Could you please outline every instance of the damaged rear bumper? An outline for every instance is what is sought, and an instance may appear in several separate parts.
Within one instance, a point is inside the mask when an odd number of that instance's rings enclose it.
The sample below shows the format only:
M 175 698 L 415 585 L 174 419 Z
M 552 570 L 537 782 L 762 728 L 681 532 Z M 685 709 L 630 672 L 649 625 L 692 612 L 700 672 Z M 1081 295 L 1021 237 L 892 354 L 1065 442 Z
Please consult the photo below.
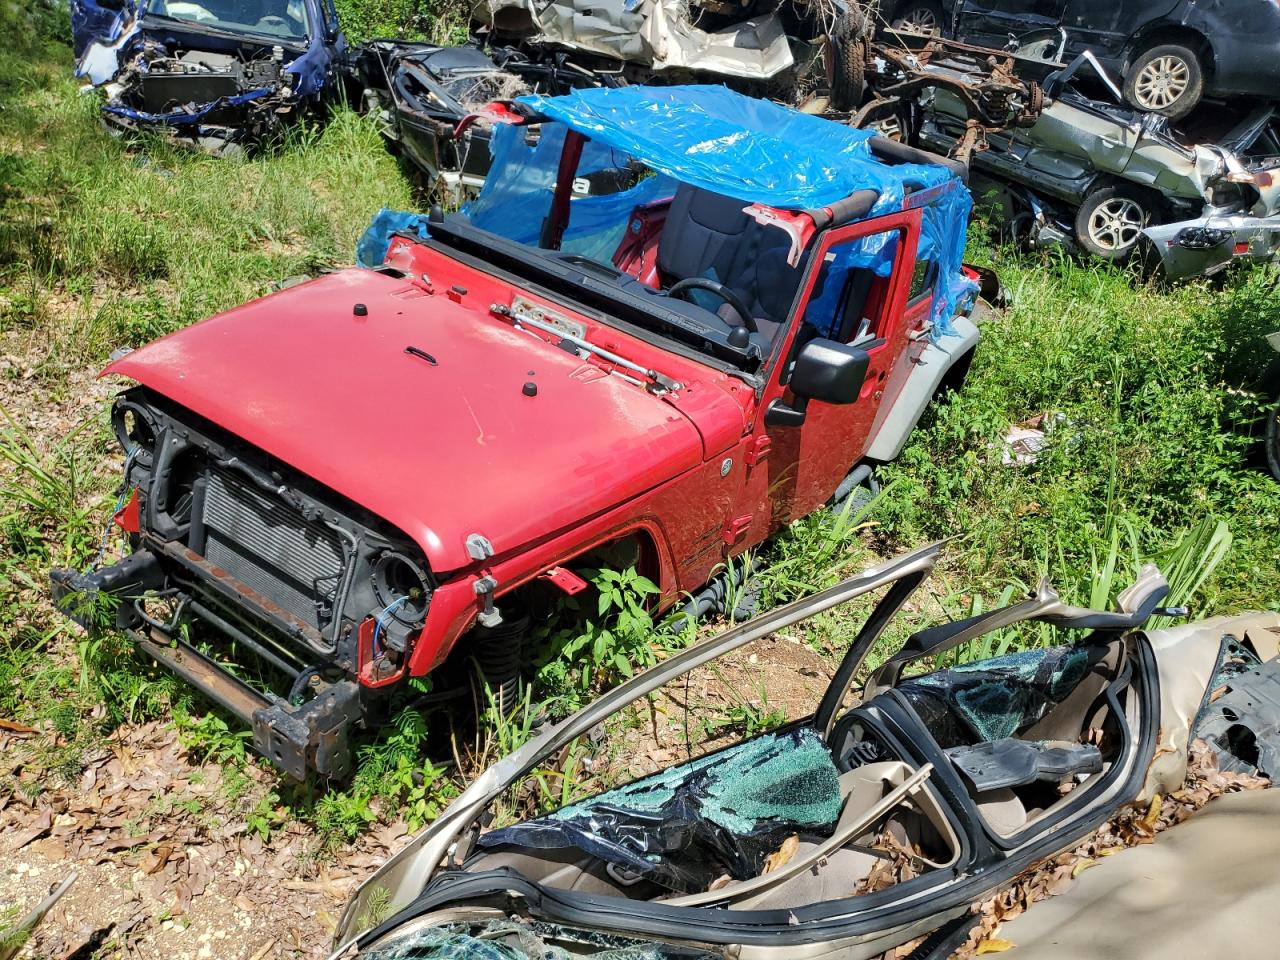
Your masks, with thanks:
M 1152 263 L 1164 279 L 1171 281 L 1214 274 L 1236 263 L 1280 261 L 1280 217 L 1257 217 L 1240 214 L 1236 215 L 1213 215 L 1175 223 L 1149 227 L 1144 230 Z

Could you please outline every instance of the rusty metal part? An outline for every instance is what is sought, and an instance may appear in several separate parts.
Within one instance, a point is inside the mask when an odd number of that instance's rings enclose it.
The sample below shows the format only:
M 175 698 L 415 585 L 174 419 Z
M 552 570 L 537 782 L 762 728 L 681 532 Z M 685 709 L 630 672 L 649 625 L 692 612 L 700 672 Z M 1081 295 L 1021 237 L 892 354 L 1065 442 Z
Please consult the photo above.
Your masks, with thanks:
M 211 700 L 223 707 L 247 724 L 252 723 L 255 712 L 271 705 L 266 697 L 226 671 L 212 660 L 189 645 L 166 635 L 154 627 L 144 631 L 130 631 L 131 637 L 140 649 Z
M 201 555 L 182 544 L 153 544 L 154 548 L 182 564 L 201 576 L 203 581 L 226 599 L 247 607 L 291 637 L 300 641 L 320 653 L 330 655 L 334 652 L 334 644 L 322 636 L 320 632 L 269 598 L 241 582 L 225 570 L 210 563 Z
M 914 106 L 924 91 L 946 89 L 964 105 L 969 124 L 952 152 L 952 157 L 966 162 L 973 152 L 985 149 L 986 134 L 1014 127 L 1024 127 L 1035 123 L 1044 107 L 1044 93 L 1038 82 L 1020 77 L 1018 64 L 1029 62 L 1008 52 L 982 48 L 934 37 L 915 50 L 878 42 L 868 50 L 866 79 L 875 97 L 849 121 L 857 127 L 890 114 L 895 104 L 904 112 Z M 908 131 L 909 140 L 916 131 Z
M 270 699 L 191 646 L 153 627 L 145 631 L 129 631 L 137 647 L 212 701 L 223 707 L 253 729 L 253 748 L 294 779 L 303 780 L 312 770 L 326 778 L 341 779 L 351 773 L 350 728 L 363 717 L 358 685 L 349 680 L 328 684 L 316 677 L 314 697 L 297 707 L 279 699 Z

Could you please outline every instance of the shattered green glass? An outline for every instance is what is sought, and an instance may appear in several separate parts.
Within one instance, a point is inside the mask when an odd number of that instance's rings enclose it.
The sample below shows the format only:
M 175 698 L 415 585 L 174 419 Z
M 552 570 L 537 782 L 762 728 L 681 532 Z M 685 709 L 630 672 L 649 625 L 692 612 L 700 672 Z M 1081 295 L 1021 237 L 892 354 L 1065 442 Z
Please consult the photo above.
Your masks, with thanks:
M 727 749 L 654 774 L 548 815 L 481 835 L 479 845 L 489 849 L 501 847 L 535 850 L 576 848 L 662 886 L 682 892 L 703 890 L 720 875 L 744 880 L 758 875 L 768 855 L 789 835 L 803 833 L 828 835 L 842 808 L 838 771 L 821 736 L 809 727 L 758 737 Z
M 832 822 L 839 814 L 841 803 L 837 773 L 825 743 L 813 730 L 806 728 L 793 735 L 766 735 L 730 748 L 645 777 L 580 804 L 569 805 L 551 814 L 554 819 L 571 820 L 602 806 L 625 807 L 644 812 L 656 812 L 673 799 L 678 788 L 690 782 L 693 775 L 707 769 L 708 775 L 701 783 L 701 812 L 708 820 L 736 833 L 746 833 L 765 820 L 813 826 Z
M 640 941 L 588 931 L 576 930 L 553 924 L 500 919 L 471 924 L 451 924 L 421 929 L 361 953 L 362 960 L 723 960 L 723 955 L 694 949 Z
M 943 748 L 1012 737 L 1042 718 L 1051 706 L 1061 702 L 1082 681 L 1098 653 L 1093 648 L 1059 646 L 1031 650 L 958 665 L 905 681 L 898 688 L 911 702 Z

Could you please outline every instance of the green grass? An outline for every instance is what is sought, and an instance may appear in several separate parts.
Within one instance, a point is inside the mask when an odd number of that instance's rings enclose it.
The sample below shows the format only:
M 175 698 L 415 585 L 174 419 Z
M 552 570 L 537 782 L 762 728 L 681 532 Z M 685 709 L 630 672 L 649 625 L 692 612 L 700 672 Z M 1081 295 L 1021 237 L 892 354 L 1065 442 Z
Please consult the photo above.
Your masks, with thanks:
M 89 564 L 114 501 L 119 465 L 99 404 L 77 402 L 107 356 L 266 292 L 284 278 L 350 262 L 355 239 L 376 208 L 412 204 L 409 187 L 371 122 L 340 109 L 322 129 L 298 128 L 280 148 L 246 160 L 213 160 L 154 141 L 130 145 L 105 134 L 92 96 L 79 94 L 60 16 L 0 0 L 0 22 L 9 41 L 0 52 L 0 335 L 7 350 L 23 349 L 0 442 L 0 716 L 41 723 L 50 735 L 32 739 L 30 759 L 59 778 L 74 780 L 84 757 L 118 724 L 171 716 L 194 754 L 224 763 L 226 790 L 244 803 L 250 830 L 266 838 L 294 815 L 316 824 L 323 844 L 340 842 L 401 811 L 416 823 L 432 819 L 470 766 L 488 761 L 529 735 L 529 716 L 492 711 L 471 745 L 430 736 L 448 717 L 406 707 L 360 752 L 361 770 L 343 791 L 279 783 L 266 794 L 249 796 L 245 734 L 110 634 L 90 642 L 52 613 L 44 580 L 50 566 Z M 1220 289 L 1200 284 L 1160 293 L 1114 267 L 989 249 L 978 236 L 969 255 L 998 267 L 1015 305 L 990 321 L 965 390 L 933 409 L 899 461 L 883 471 L 884 493 L 868 513 L 807 517 L 763 549 L 765 605 L 804 595 L 880 557 L 937 538 L 954 537 L 931 587 L 882 644 L 883 655 L 911 626 L 1008 602 L 1048 574 L 1069 601 L 1103 603 L 1128 581 L 1143 558 L 1164 558 L 1196 612 L 1278 605 L 1280 488 L 1260 466 L 1254 433 L 1262 398 L 1250 389 L 1270 357 L 1260 337 L 1280 325 L 1274 270 L 1234 276 Z M 619 590 L 592 626 L 552 638 L 533 700 L 551 692 L 578 700 L 674 642 L 651 643 L 652 626 L 630 592 Z M 351 35 L 457 36 L 457 11 L 416 0 L 339 0 Z M 1010 425 L 1044 413 L 1059 423 L 1036 465 L 1002 465 L 999 442 Z M 856 631 L 860 605 L 806 623 L 802 638 L 823 655 L 838 657 Z M 581 776 L 545 769 L 535 794 L 519 802 L 540 807 L 569 796 Z M 750 731 L 771 717 L 766 695 L 745 691 L 731 722 Z M 1044 638 L 1004 635 L 960 654 L 978 657 Z M 69 409 L 75 423 L 45 423 L 44 412 Z

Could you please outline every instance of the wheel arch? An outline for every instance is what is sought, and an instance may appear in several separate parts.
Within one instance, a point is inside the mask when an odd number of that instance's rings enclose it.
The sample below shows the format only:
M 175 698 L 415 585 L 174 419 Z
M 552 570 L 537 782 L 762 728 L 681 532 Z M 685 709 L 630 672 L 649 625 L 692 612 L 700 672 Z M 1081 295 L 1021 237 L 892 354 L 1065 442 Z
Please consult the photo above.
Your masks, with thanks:
M 1126 75 L 1138 57 L 1151 48 L 1167 43 L 1184 45 L 1197 54 L 1203 71 L 1207 76 L 1215 72 L 1216 54 L 1209 38 L 1197 29 L 1178 23 L 1166 21 L 1157 21 L 1143 26 L 1131 37 L 1126 47 L 1124 57 L 1124 70 Z

